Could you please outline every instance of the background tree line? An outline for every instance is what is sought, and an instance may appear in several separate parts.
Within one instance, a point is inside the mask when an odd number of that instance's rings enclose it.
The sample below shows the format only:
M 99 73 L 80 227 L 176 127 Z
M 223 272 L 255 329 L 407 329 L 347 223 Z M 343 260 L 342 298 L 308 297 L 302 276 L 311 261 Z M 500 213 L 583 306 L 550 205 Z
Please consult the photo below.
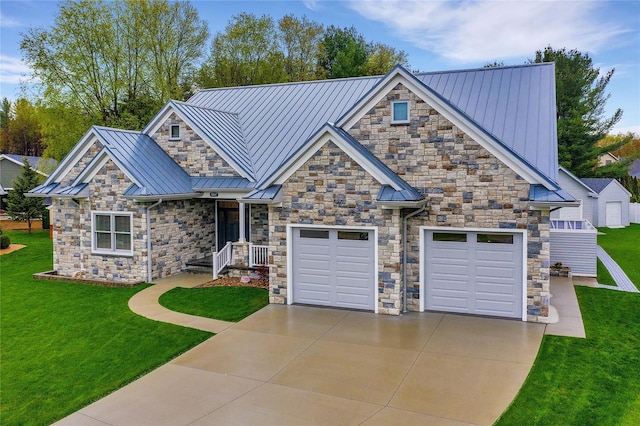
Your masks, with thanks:
M 23 36 L 20 47 L 39 82 L 39 94 L 34 101 L 19 99 L 13 105 L 7 100 L 3 100 L 0 148 L 2 152 L 49 156 L 61 160 L 92 124 L 141 130 L 168 99 L 185 100 L 201 88 L 237 86 L 385 74 L 397 63 L 409 67 L 407 54 L 388 45 L 367 40 L 354 28 L 326 27 L 305 17 L 287 15 L 276 21 L 272 17 L 242 13 L 231 18 L 224 29 L 211 37 L 207 24 L 188 1 L 125 0 L 114 2 L 99 0 L 73 0 L 62 3 L 53 26 L 49 28 L 30 28 Z M 596 167 L 598 158 L 603 152 L 621 149 L 633 139 L 633 135 L 604 139 L 623 114 L 619 109 L 610 117 L 605 116 L 604 108 L 609 96 L 605 89 L 613 75 L 613 69 L 602 76 L 589 55 L 575 50 L 555 49 L 549 46 L 535 53 L 528 63 L 555 62 L 556 72 L 559 162 L 580 177 L 595 176 L 620 177 L 627 173 L 623 163 L 603 168 Z M 495 62 L 486 66 L 499 66 L 504 64 Z M 639 156 L 635 151 L 627 159 Z

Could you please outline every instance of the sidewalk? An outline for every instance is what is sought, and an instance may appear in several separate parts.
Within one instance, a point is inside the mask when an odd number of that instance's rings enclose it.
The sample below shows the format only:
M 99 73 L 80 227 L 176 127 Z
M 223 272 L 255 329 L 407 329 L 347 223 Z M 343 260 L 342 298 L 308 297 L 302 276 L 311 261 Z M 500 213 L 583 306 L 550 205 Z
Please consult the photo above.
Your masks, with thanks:
M 639 292 L 638 290 L 625 273 L 615 261 L 609 255 L 601 246 L 597 246 L 596 250 L 597 256 L 602 262 L 616 283 L 618 287 L 604 285 L 600 285 L 600 287 L 605 288 L 625 291 L 630 292 Z
M 179 274 L 170 277 L 156 280 L 154 285 L 147 288 L 139 292 L 129 300 L 128 306 L 134 313 L 153 320 L 170 323 L 214 333 L 219 333 L 234 324 L 233 323 L 186 314 L 172 311 L 160 305 L 158 301 L 161 295 L 177 287 L 191 288 L 211 280 L 210 274 Z

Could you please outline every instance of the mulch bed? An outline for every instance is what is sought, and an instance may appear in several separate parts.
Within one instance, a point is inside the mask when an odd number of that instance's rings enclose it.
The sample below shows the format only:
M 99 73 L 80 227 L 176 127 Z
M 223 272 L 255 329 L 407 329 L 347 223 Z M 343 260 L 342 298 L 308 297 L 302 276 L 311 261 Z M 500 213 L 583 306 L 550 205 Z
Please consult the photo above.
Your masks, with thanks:
M 251 279 L 249 283 L 242 283 L 240 278 L 226 277 L 222 277 L 215 280 L 204 283 L 193 288 L 200 288 L 220 286 L 235 287 L 252 287 L 264 289 L 268 290 L 269 286 L 269 282 L 268 277 L 265 278 Z
M 4 249 L 0 249 L 0 256 L 19 250 L 27 246 L 23 245 L 17 244 L 10 244 L 8 248 Z

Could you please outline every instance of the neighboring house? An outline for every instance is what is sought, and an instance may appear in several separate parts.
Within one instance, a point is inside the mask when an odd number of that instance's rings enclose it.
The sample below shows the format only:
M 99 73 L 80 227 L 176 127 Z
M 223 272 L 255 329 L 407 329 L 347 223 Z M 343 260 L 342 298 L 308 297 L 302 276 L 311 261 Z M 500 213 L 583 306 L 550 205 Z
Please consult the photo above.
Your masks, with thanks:
M 611 178 L 583 178 L 580 180 L 598 194 L 598 198 L 595 200 L 593 212 L 593 225 L 599 227 L 625 227 L 630 224 L 629 217 L 629 205 L 631 194 L 626 188 L 615 179 Z
M 601 155 L 598 160 L 598 164 L 600 167 L 615 163 L 619 161 L 619 157 L 618 157 L 610 152 L 608 152 Z
M 12 154 L 0 154 L 0 185 L 5 190 L 0 192 L 0 209 L 4 210 L 6 209 L 5 198 L 7 192 L 13 189 L 13 181 L 22 173 L 22 169 L 24 166 L 24 159 L 26 158 L 31 166 L 36 172 L 44 177 L 48 177 L 47 170 L 53 170 L 58 163 L 54 160 L 45 160 L 41 157 L 16 155 Z
M 141 133 L 93 126 L 43 184 L 30 195 L 53 198 L 54 268 L 58 274 L 123 282 L 150 281 L 182 271 L 188 263 L 217 251 L 216 260 L 225 264 L 230 246 L 235 264 L 254 264 L 257 254 L 268 253 L 271 303 L 296 303 L 361 309 L 387 314 L 428 310 L 499 316 L 544 322 L 548 319 L 550 208 L 579 205 L 558 183 L 554 64 L 550 63 L 474 70 L 413 74 L 399 65 L 385 76 L 202 90 L 185 103 L 170 100 Z
M 640 179 L 640 159 L 636 159 L 631 165 L 629 169 L 629 175 L 634 177 Z

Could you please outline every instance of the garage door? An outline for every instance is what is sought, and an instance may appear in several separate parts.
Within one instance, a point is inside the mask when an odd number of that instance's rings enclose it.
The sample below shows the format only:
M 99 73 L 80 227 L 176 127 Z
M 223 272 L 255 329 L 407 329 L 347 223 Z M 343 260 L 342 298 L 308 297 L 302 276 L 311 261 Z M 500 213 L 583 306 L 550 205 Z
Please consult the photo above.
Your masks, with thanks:
M 607 202 L 605 206 L 606 220 L 606 227 L 618 227 L 622 225 L 621 215 L 622 213 L 621 202 Z
M 522 234 L 513 234 L 482 232 L 452 232 L 426 231 L 425 250 L 426 309 L 432 310 L 518 318 L 522 318 L 523 284 L 523 245 Z
M 370 231 L 356 231 L 337 229 L 322 229 L 294 228 L 292 233 L 293 241 L 292 249 L 293 291 L 293 302 L 308 304 L 359 309 L 373 310 L 375 301 L 375 248 L 374 233 Z

